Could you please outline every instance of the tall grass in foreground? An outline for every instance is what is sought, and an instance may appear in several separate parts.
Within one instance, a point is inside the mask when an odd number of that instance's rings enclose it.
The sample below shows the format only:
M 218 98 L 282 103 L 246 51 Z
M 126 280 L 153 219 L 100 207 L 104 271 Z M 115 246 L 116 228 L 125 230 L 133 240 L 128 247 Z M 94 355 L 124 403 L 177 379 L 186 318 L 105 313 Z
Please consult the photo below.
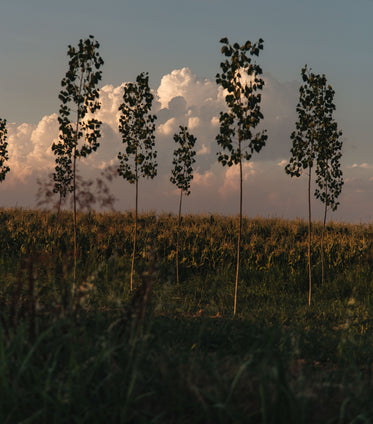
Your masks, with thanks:
M 234 285 L 230 277 L 235 261 L 235 219 L 216 216 L 185 216 L 182 246 L 181 270 L 184 284 L 174 284 L 175 235 L 172 230 L 173 216 L 141 215 L 139 221 L 144 229 L 144 238 L 139 247 L 136 289 L 132 294 L 127 283 L 131 270 L 131 228 L 134 220 L 132 214 L 80 214 L 78 295 L 71 301 L 73 255 L 70 250 L 69 214 L 62 213 L 59 222 L 54 214 L 33 211 L 7 210 L 0 212 L 0 422 L 56 423 L 87 422 L 238 423 L 351 423 L 372 421 L 373 295 L 369 226 L 329 224 L 326 248 L 329 265 L 325 284 L 314 283 L 314 304 L 309 308 L 307 302 L 307 225 L 301 221 L 245 219 L 239 314 L 236 320 L 230 320 Z M 315 276 L 322 275 L 318 259 L 315 263 Z M 321 225 L 315 225 L 315 237 L 321 237 Z
M 131 331 L 132 321 L 126 323 L 121 314 L 101 313 L 81 314 L 78 324 L 69 318 L 44 321 L 34 340 L 28 338 L 27 320 L 16 327 L 11 335 L 6 336 L 0 326 L 0 422 L 60 423 L 69 422 L 134 422 L 161 422 L 232 423 L 236 422 L 271 423 L 370 422 L 373 416 L 371 400 L 373 393 L 370 366 L 348 355 L 357 347 L 352 341 L 339 336 L 331 341 L 324 336 L 293 329 L 289 330 L 276 325 L 261 327 L 251 322 L 197 318 L 180 319 L 161 316 L 148 317 L 138 334 Z M 371 340 L 362 339 L 359 348 L 367 359 L 371 353 Z M 333 357 L 326 361 L 323 353 L 329 350 Z

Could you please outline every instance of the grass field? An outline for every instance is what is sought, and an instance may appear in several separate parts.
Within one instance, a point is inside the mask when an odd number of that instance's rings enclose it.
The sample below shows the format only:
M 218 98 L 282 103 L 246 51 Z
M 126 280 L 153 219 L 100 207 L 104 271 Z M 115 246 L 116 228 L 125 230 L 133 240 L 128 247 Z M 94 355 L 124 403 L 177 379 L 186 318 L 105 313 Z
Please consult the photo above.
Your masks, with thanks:
M 307 226 L 305 222 L 274 219 L 244 219 L 237 315 L 233 320 L 233 306 L 237 219 L 213 215 L 184 217 L 180 248 L 180 285 L 176 284 L 175 254 L 176 240 L 174 215 L 141 215 L 136 263 L 136 289 L 130 294 L 129 285 L 131 265 L 133 218 L 132 213 L 82 214 L 78 216 L 78 257 L 77 289 L 73 298 L 72 214 L 21 210 L 0 210 L 0 423 L 126 423 L 369 423 L 373 421 L 373 291 L 371 226 L 365 225 L 329 224 L 325 252 L 327 265 L 325 283 L 321 285 L 320 243 L 321 224 L 314 224 L 313 247 L 313 304 L 308 307 Z

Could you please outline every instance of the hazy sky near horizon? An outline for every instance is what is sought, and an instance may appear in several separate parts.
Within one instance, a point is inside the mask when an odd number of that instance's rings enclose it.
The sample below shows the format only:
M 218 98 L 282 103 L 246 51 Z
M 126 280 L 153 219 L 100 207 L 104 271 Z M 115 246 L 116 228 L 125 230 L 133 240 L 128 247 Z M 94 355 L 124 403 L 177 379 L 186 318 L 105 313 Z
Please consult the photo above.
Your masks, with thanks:
M 101 118 L 104 124 L 101 149 L 79 168 L 85 176 L 92 178 L 107 165 L 115 163 L 116 154 L 122 148 L 117 131 L 117 109 L 120 103 L 123 83 L 134 80 L 140 72 L 149 71 L 151 86 L 155 94 L 154 110 L 158 116 L 156 137 L 159 154 L 159 175 L 155 180 L 142 183 L 140 190 L 140 209 L 175 212 L 177 208 L 177 194 L 168 179 L 174 146 L 172 136 L 179 124 L 188 125 L 198 138 L 196 171 L 191 195 L 184 203 L 185 212 L 235 214 L 238 210 L 237 170 L 223 168 L 216 160 L 217 118 L 225 103 L 215 81 L 221 59 L 219 39 L 227 35 L 231 42 L 264 39 L 264 48 L 258 60 L 263 69 L 266 85 L 263 91 L 263 128 L 267 128 L 269 137 L 266 148 L 245 166 L 244 197 L 244 213 L 250 216 L 306 217 L 306 178 L 292 179 L 285 174 L 283 168 L 290 155 L 290 134 L 295 124 L 301 68 L 306 64 L 316 73 L 324 73 L 335 91 L 336 119 L 344 134 L 343 169 L 345 181 L 339 210 L 330 217 L 341 221 L 366 222 L 371 220 L 373 208 L 373 147 L 371 136 L 373 53 L 372 0 L 316 0 L 312 2 L 299 0 L 188 0 L 108 0 L 104 2 L 96 0 L 3 0 L 0 17 L 1 57 L 0 84 L 0 117 L 8 120 L 8 137 L 11 172 L 0 186 L 0 206 L 35 206 L 36 178 L 44 179 L 53 171 L 54 159 L 49 147 L 58 136 L 57 115 L 59 107 L 58 96 L 61 81 L 67 69 L 67 46 L 92 33 L 101 44 L 100 52 L 105 62 L 103 69 Z M 133 208 L 133 187 L 117 178 L 112 189 L 118 200 L 115 208 L 120 210 Z M 315 219 L 320 219 L 323 210 L 316 199 L 313 203 Z

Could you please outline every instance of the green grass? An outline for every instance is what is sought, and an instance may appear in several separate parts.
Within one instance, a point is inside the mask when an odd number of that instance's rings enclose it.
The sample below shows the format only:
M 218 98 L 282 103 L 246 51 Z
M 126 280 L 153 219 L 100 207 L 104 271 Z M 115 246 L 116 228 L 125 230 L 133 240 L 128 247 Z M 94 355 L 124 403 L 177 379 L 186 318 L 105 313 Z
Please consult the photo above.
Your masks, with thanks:
M 373 421 L 372 359 L 373 355 L 372 308 L 373 291 L 371 261 L 370 227 L 334 224 L 328 226 L 327 249 L 328 266 L 326 282 L 321 286 L 318 244 L 321 226 L 315 224 L 313 305 L 307 307 L 306 226 L 302 221 L 245 219 L 244 239 L 237 318 L 232 317 L 234 285 L 235 219 L 216 216 L 186 216 L 182 241 L 181 284 L 175 284 L 175 256 L 174 217 L 150 214 L 141 216 L 140 243 L 136 265 L 137 291 L 129 293 L 131 242 L 133 217 L 129 214 L 85 214 L 79 216 L 79 243 L 80 249 L 77 297 L 72 299 L 71 215 L 19 210 L 2 210 L 0 218 L 0 423 L 7 423 L 242 423 L 368 423 Z

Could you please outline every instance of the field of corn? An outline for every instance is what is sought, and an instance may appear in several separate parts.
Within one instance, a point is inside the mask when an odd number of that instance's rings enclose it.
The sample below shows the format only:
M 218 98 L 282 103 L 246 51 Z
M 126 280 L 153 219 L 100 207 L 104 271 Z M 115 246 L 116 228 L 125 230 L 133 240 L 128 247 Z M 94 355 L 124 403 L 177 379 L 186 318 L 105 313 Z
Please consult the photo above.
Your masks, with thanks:
M 308 306 L 307 225 L 304 221 L 244 219 L 237 315 L 232 317 L 236 258 L 237 218 L 212 215 L 184 216 L 180 238 L 180 283 L 176 284 L 175 254 L 177 217 L 170 215 L 145 214 L 140 216 L 134 292 L 129 291 L 134 218 L 131 213 L 87 213 L 78 215 L 78 263 L 75 289 L 73 283 L 72 214 L 67 212 L 56 213 L 13 209 L 0 211 L 0 423 L 7 423 L 133 423 L 369 423 L 373 421 L 373 249 L 372 226 L 328 223 L 325 245 L 326 275 L 321 285 L 320 243 L 321 224 L 313 225 L 312 248 L 313 294 L 311 307 Z

